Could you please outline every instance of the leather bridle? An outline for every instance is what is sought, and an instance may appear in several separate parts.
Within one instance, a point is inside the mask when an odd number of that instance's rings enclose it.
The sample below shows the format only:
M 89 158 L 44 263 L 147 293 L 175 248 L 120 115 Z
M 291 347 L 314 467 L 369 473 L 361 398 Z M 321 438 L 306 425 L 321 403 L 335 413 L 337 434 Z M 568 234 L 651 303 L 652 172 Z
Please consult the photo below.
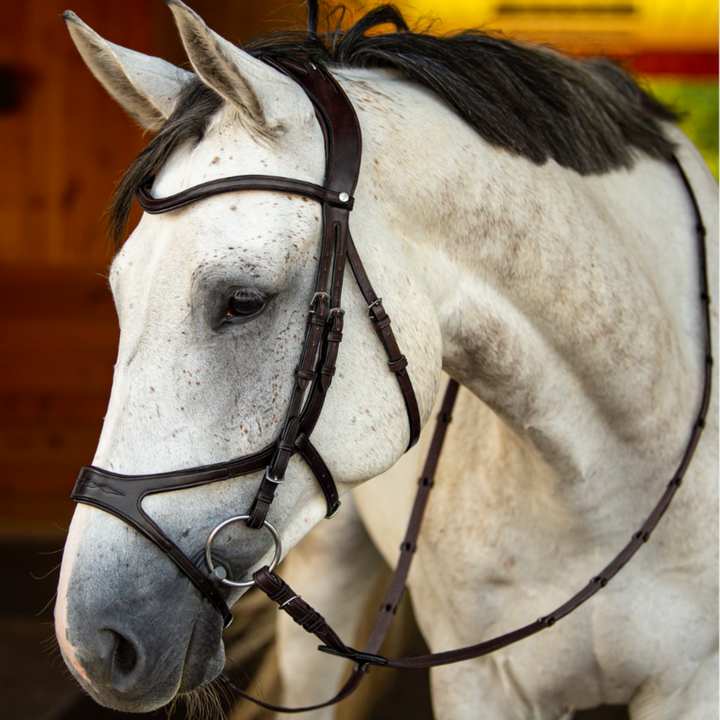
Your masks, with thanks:
M 322 489 L 327 503 L 327 517 L 333 517 L 340 505 L 337 489 L 331 473 L 310 438 L 318 420 L 332 382 L 343 328 L 342 289 L 347 259 L 368 308 L 368 315 L 388 357 L 388 369 L 395 374 L 406 405 L 409 424 L 408 449 L 416 443 L 421 431 L 419 411 L 405 356 L 400 352 L 388 316 L 367 275 L 349 231 L 349 218 L 361 160 L 361 134 L 355 111 L 341 87 L 323 69 L 302 60 L 265 56 L 261 59 L 296 81 L 312 101 L 327 146 L 325 186 L 283 177 L 251 175 L 224 178 L 207 182 L 160 200 L 151 196 L 152 177 L 141 187 L 136 197 L 145 211 L 154 214 L 170 212 L 220 193 L 256 190 L 297 194 L 320 202 L 323 210 L 323 232 L 314 292 L 310 304 L 304 341 L 283 429 L 277 439 L 262 450 L 227 462 L 170 472 L 145 475 L 125 475 L 90 466 L 82 468 L 72 494 L 73 500 L 98 507 L 123 519 L 161 548 L 221 613 L 227 626 L 233 618 L 213 579 L 232 586 L 244 585 L 224 579 L 225 569 L 210 578 L 183 553 L 142 509 L 142 501 L 147 495 L 199 486 L 266 470 L 248 516 L 235 516 L 254 529 L 271 527 L 266 518 L 277 488 L 284 480 L 290 458 L 297 453 L 307 462 Z M 276 538 L 276 560 L 281 552 Z
M 409 419 L 409 450 L 420 435 L 420 416 L 405 357 L 400 351 L 381 300 L 374 291 L 353 242 L 348 223 L 361 161 L 361 133 L 354 109 L 340 86 L 324 69 L 297 58 L 262 56 L 262 60 L 299 83 L 312 102 L 326 142 L 326 187 L 289 178 L 253 175 L 231 177 L 207 182 L 161 200 L 151 195 L 152 177 L 140 188 L 137 197 L 144 210 L 150 214 L 170 212 L 219 193 L 258 190 L 296 194 L 321 202 L 323 212 L 323 233 L 314 294 L 310 303 L 306 332 L 283 429 L 275 442 L 254 453 L 227 462 L 164 473 L 144 475 L 122 475 L 91 466 L 82 468 L 71 497 L 76 501 L 92 505 L 120 517 L 161 548 L 222 615 L 226 626 L 233 619 L 217 583 L 238 587 L 255 584 L 308 631 L 318 636 L 325 643 L 320 649 L 355 661 L 356 667 L 339 693 L 327 702 L 305 708 L 284 708 L 251 698 L 224 675 L 228 687 L 263 707 L 282 712 L 302 712 L 336 703 L 354 691 L 372 664 L 403 668 L 425 668 L 480 657 L 553 625 L 605 586 L 647 540 L 676 493 L 698 443 L 710 401 L 712 363 L 704 227 L 694 193 L 677 159 L 673 159 L 689 195 L 695 212 L 699 262 L 700 297 L 704 310 L 705 377 L 700 408 L 683 458 L 657 505 L 623 550 L 579 592 L 553 612 L 520 629 L 473 646 L 414 658 L 392 660 L 376 655 L 400 602 L 459 384 L 453 380 L 449 384 L 427 458 L 399 560 L 383 606 L 363 652 L 347 647 L 322 617 L 272 571 L 281 555 L 281 539 L 266 517 L 278 486 L 283 482 L 290 458 L 297 453 L 308 463 L 326 498 L 328 518 L 341 506 L 333 477 L 310 438 L 319 418 L 334 374 L 343 327 L 341 299 L 345 265 L 348 261 L 367 305 L 369 316 L 388 357 L 388 368 L 397 376 Z M 266 471 L 248 514 L 230 518 L 214 528 L 205 547 L 209 575 L 195 565 L 141 508 L 146 495 L 199 486 L 262 471 Z M 252 583 L 227 580 L 225 568 L 213 566 L 211 542 L 224 525 L 242 520 L 252 529 L 268 528 L 277 544 L 273 564 L 254 573 Z

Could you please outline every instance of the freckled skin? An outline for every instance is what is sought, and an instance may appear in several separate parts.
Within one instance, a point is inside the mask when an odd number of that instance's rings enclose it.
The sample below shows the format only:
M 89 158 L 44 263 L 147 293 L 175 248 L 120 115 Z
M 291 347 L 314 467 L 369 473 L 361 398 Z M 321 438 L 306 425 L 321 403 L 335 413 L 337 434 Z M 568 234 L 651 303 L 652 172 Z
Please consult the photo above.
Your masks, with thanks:
M 583 178 L 550 162 L 540 167 L 487 145 L 432 94 L 377 71 L 346 71 L 338 76 L 358 110 L 365 151 L 350 228 L 369 275 L 384 301 L 411 372 L 424 423 L 437 396 L 441 367 L 464 384 L 410 582 L 420 626 L 433 652 L 459 646 L 523 625 L 567 598 L 617 552 L 657 499 L 684 448 L 700 392 L 701 372 L 693 220 L 687 197 L 672 169 L 639 157 L 633 170 Z M 284 419 L 314 281 L 321 226 L 316 202 L 277 193 L 248 192 L 212 197 L 170 214 L 144 217 L 113 263 L 110 278 L 122 330 L 110 404 L 93 464 L 122 473 L 152 473 L 217 462 L 258 450 L 276 438 Z M 493 657 L 432 671 L 434 707 L 437 718 L 499 720 L 517 717 L 554 720 L 571 710 L 603 702 L 630 702 L 636 718 L 717 717 L 716 627 L 717 601 L 717 401 L 714 393 L 707 429 L 681 493 L 651 542 L 601 596 L 545 634 Z M 61 573 L 56 619 L 58 639 L 70 669 L 98 702 L 121 709 L 149 711 L 211 678 L 223 665 L 219 617 L 161 551 L 120 520 L 92 508 L 79 507 L 71 527 Z M 343 290 L 345 328 L 336 377 L 313 439 L 344 493 L 388 470 L 388 474 L 355 491 L 357 506 L 335 530 L 337 543 L 306 543 L 295 566 L 300 586 L 322 587 L 323 607 L 344 607 L 343 592 L 357 582 L 359 598 L 378 569 L 379 555 L 394 563 L 422 447 L 399 460 L 408 441 L 405 407 L 351 278 Z M 174 152 L 157 176 L 153 191 L 160 198 L 208 180 L 242 174 L 273 174 L 323 183 L 323 139 L 310 104 L 296 85 L 212 35 L 192 13 L 172 5 L 196 72 L 227 99 L 200 143 Z M 198 563 L 209 532 L 229 515 L 247 512 L 260 475 L 149 497 L 143 507 L 173 540 Z M 307 467 L 295 457 L 269 515 L 289 550 L 324 516 L 324 500 Z M 717 190 L 688 141 L 671 129 L 709 230 L 711 294 L 717 292 Z M 269 558 L 273 546 L 267 534 L 232 525 L 213 547 L 239 578 Z M 284 666 L 288 692 L 296 702 L 314 702 L 326 657 Z M 263 312 L 247 324 L 224 324 L 228 298 L 239 289 L 258 291 L 267 299 Z M 325 561 L 342 567 L 337 584 L 316 580 Z M 284 646 L 291 655 L 297 638 L 283 631 Z M 352 638 L 351 615 L 338 620 Z

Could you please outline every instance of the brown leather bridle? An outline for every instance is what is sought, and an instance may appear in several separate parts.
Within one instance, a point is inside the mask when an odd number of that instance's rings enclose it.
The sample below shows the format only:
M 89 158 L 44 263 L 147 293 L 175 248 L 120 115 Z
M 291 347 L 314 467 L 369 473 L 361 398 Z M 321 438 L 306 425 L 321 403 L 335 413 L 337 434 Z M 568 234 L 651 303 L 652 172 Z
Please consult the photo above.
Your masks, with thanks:
M 275 441 L 257 452 L 227 462 L 164 473 L 144 475 L 124 475 L 90 466 L 82 468 L 71 496 L 76 501 L 92 505 L 120 517 L 160 547 L 221 613 L 227 626 L 233 618 L 215 583 L 182 552 L 141 508 L 146 495 L 199 486 L 266 470 L 248 516 L 241 516 L 250 528 L 270 527 L 266 517 L 278 486 L 283 482 L 290 458 L 297 452 L 311 468 L 326 498 L 328 518 L 334 516 L 340 505 L 337 488 L 330 471 L 310 439 L 319 418 L 333 378 L 343 326 L 342 289 L 347 260 L 368 307 L 368 315 L 388 357 L 388 369 L 395 374 L 405 402 L 409 423 L 408 449 L 416 443 L 421 431 L 420 413 L 404 355 L 400 351 L 381 298 L 376 295 L 349 232 L 349 218 L 361 160 L 361 132 L 354 109 L 339 85 L 322 69 L 302 60 L 265 56 L 261 59 L 298 82 L 312 102 L 326 142 L 326 187 L 290 178 L 252 175 L 225 178 L 204 183 L 160 200 L 151 196 L 152 177 L 138 190 L 138 202 L 150 214 L 167 213 L 217 194 L 247 190 L 258 190 L 296 194 L 321 202 L 323 213 L 323 233 L 314 293 L 310 303 L 304 341 L 283 429 Z M 212 579 L 238 586 L 216 572 Z
M 335 369 L 343 323 L 341 296 L 345 264 L 347 260 L 368 306 L 368 314 L 389 359 L 388 367 L 396 376 L 405 401 L 410 426 L 408 449 L 416 443 L 420 432 L 419 411 L 404 356 L 400 352 L 387 315 L 368 278 L 351 237 L 348 224 L 361 158 L 361 133 L 353 107 L 336 81 L 323 69 L 301 59 L 265 56 L 261 59 L 298 82 L 311 100 L 326 141 L 326 187 L 288 178 L 250 175 L 213 180 L 161 200 L 151 196 L 152 178 L 138 191 L 138 200 L 147 213 L 167 213 L 216 194 L 246 190 L 261 190 L 299 194 L 323 204 L 323 238 L 317 275 L 300 362 L 295 371 L 295 379 L 284 427 L 278 439 L 262 450 L 224 463 L 150 475 L 122 475 L 94 467 L 82 467 L 71 498 L 101 508 L 123 519 L 161 548 L 221 613 L 227 626 L 233 617 L 215 583 L 245 585 L 226 581 L 222 572 L 204 573 L 170 540 L 140 506 L 146 495 L 202 485 L 266 470 L 248 515 L 231 518 L 215 528 L 206 546 L 207 564 L 211 566 L 211 544 L 214 534 L 228 522 L 243 520 L 252 528 L 273 527 L 265 520 L 276 490 L 283 481 L 290 458 L 297 452 L 309 464 L 327 500 L 327 517 L 333 517 L 340 504 L 334 480 L 310 438 L 322 410 Z M 327 702 L 300 708 L 283 708 L 250 697 L 225 674 L 226 685 L 242 696 L 266 708 L 281 712 L 303 712 L 340 702 L 357 688 L 371 665 L 404 668 L 427 668 L 483 656 L 549 627 L 588 600 L 617 573 L 649 538 L 681 483 L 699 441 L 710 401 L 712 361 L 704 227 L 696 198 L 678 160 L 672 158 L 694 206 L 698 250 L 700 297 L 704 312 L 705 372 L 702 401 L 686 450 L 672 479 L 650 515 L 617 556 L 580 591 L 550 614 L 509 633 L 466 648 L 410 658 L 388 659 L 377 654 L 401 599 L 458 388 L 456 380 L 449 383 L 427 457 L 399 559 L 383 605 L 363 652 L 347 646 L 322 617 L 272 571 L 276 562 L 253 573 L 253 582 L 304 628 L 322 640 L 321 650 L 355 661 L 355 667 L 342 689 Z M 278 537 L 276 561 L 281 553 Z

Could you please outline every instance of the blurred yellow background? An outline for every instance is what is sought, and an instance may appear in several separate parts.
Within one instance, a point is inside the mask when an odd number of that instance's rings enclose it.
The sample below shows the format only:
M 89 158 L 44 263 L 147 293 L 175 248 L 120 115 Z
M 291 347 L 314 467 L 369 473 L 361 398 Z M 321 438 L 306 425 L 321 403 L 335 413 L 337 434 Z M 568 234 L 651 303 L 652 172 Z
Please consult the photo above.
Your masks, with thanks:
M 410 18 L 435 17 L 441 19 L 436 28 L 442 32 L 477 26 L 490 30 L 501 30 L 511 37 L 539 42 L 549 42 L 567 49 L 583 53 L 603 51 L 615 54 L 628 54 L 651 50 L 695 50 L 718 51 L 718 4 L 704 0 L 424 0 L 400 1 L 395 4 Z
M 548 44 L 562 51 L 581 56 L 611 56 L 625 63 L 657 97 L 680 112 L 682 118 L 681 127 L 700 149 L 714 174 L 718 179 L 718 3 L 709 0 L 399 0 L 395 4 L 403 13 L 411 27 L 422 29 L 430 26 L 433 33 L 450 33 L 469 28 L 501 33 L 507 37 L 528 42 Z M 359 0 L 350 0 L 348 4 L 356 18 L 372 6 Z

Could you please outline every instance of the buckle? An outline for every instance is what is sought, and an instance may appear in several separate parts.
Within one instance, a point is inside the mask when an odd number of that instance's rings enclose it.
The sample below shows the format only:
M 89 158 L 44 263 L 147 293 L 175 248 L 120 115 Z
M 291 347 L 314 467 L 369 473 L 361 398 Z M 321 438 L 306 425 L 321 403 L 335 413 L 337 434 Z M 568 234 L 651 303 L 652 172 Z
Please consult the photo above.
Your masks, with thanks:
M 369 305 L 368 306 L 367 311 L 368 317 L 372 317 L 372 315 L 371 311 L 374 306 L 378 305 L 382 305 L 382 299 L 383 298 L 379 297 Z
M 377 665 L 382 666 L 387 665 L 388 659 L 381 656 L 357 651 L 351 648 L 347 648 L 349 652 L 345 653 L 325 645 L 320 645 L 317 650 L 325 653 L 352 660 L 361 665 Z
M 328 302 L 331 300 L 331 296 L 325 292 L 316 292 L 313 296 L 309 305 L 311 314 L 314 314 L 315 312 L 314 306 L 316 301 L 320 298 L 325 298 Z
M 279 485 L 285 482 L 285 476 L 279 479 L 271 477 L 269 474 L 270 467 L 268 466 L 265 471 L 264 479 L 274 484 Z
M 341 506 L 341 502 L 338 500 L 336 505 L 330 511 L 325 517 L 325 519 L 331 519 L 335 517 L 339 511 Z

